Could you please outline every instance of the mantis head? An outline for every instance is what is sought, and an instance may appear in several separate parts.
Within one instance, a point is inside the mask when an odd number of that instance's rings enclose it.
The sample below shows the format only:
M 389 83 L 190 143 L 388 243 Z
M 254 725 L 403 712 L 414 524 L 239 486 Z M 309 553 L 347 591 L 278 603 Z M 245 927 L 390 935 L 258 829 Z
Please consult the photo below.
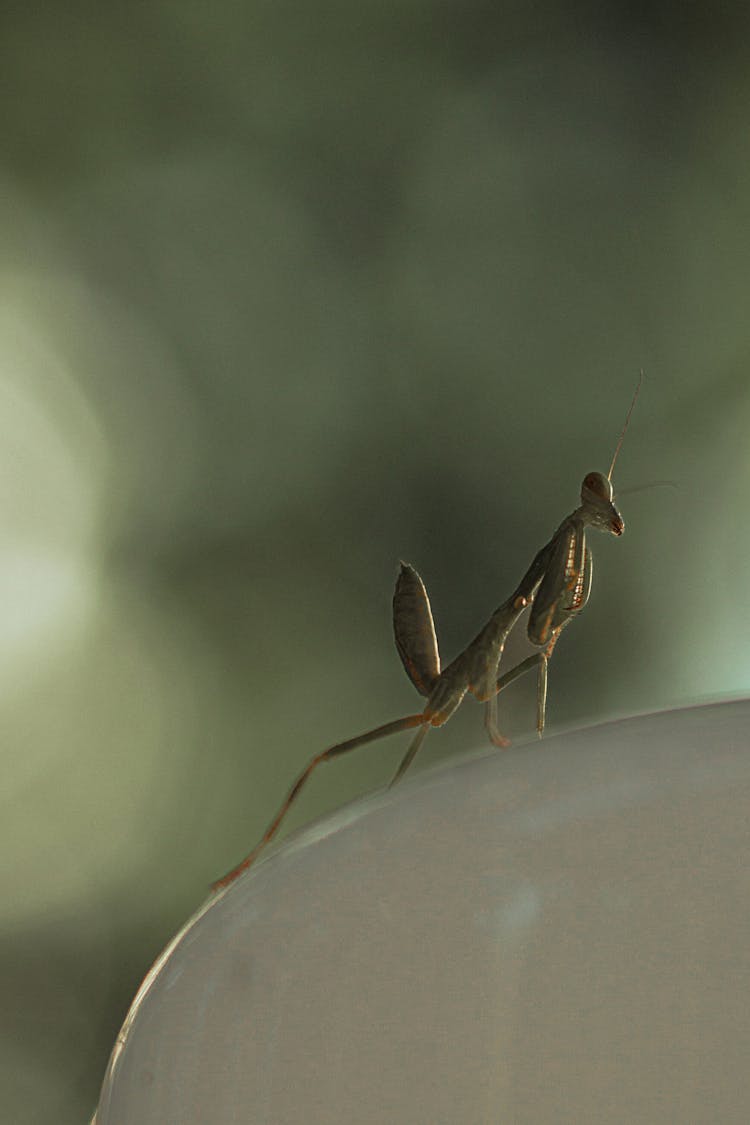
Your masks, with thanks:
M 614 502 L 614 494 L 611 478 L 633 410 L 640 391 L 643 379 L 642 371 L 619 437 L 607 476 L 597 472 L 589 472 L 582 482 L 581 495 L 582 505 L 581 514 L 588 525 L 607 531 L 619 537 L 624 532 L 624 522 Z
M 617 536 L 621 535 L 624 530 L 624 521 L 613 501 L 614 495 L 611 480 L 606 476 L 598 472 L 589 472 L 583 480 L 581 489 L 582 511 L 586 523 L 603 531 L 607 531 Z

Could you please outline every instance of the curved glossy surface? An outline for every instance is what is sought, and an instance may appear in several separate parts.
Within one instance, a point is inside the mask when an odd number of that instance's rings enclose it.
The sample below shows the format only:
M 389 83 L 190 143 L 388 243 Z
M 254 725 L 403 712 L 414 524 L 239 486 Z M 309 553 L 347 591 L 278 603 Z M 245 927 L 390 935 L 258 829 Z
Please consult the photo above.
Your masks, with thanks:
M 205 1125 L 240 1122 L 261 1125 L 407 1122 L 411 1125 L 512 1122 L 747 1121 L 750 1108 L 748 981 L 750 977 L 750 705 L 731 703 L 646 716 L 566 734 L 423 774 L 307 830 L 253 868 L 189 922 L 148 977 L 122 1031 L 103 1086 L 96 1125 Z

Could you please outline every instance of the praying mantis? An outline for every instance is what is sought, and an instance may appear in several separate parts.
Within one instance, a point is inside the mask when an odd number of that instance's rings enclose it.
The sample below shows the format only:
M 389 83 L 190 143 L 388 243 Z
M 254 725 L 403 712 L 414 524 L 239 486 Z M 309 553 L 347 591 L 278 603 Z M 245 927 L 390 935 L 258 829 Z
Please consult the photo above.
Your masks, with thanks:
M 229 885 L 250 866 L 275 835 L 290 808 L 314 770 L 323 763 L 359 747 L 407 730 L 417 730 L 390 784 L 398 783 L 413 761 L 430 729 L 444 725 L 469 693 L 485 705 L 485 726 L 492 744 L 503 749 L 511 743 L 499 730 L 496 699 L 501 691 L 529 670 L 537 669 L 537 730 L 540 737 L 545 727 L 548 663 L 562 630 L 581 612 L 589 598 L 592 580 L 592 555 L 585 538 L 588 527 L 620 537 L 624 530 L 624 520 L 614 502 L 612 475 L 644 377 L 642 371 L 606 476 L 593 470 L 582 479 L 580 506 L 564 519 L 548 542 L 538 552 L 512 595 L 498 607 L 478 634 L 452 662 L 442 669 L 431 607 L 424 584 L 416 570 L 402 561 L 393 599 L 393 626 L 396 646 L 410 681 L 427 702 L 422 710 L 387 723 L 325 749 L 314 756 L 300 773 L 261 839 L 242 861 L 211 886 L 215 892 Z M 506 640 L 523 611 L 530 606 L 527 637 L 537 651 L 503 674 L 497 675 Z

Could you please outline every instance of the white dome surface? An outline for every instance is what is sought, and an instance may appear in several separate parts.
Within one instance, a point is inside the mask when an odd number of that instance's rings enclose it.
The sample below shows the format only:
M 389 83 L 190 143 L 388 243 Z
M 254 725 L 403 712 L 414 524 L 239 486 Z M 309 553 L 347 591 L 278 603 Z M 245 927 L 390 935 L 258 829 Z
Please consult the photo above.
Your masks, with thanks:
M 649 715 L 568 733 L 423 773 L 314 825 L 262 859 L 186 924 L 146 979 L 113 1051 L 95 1120 L 98 1125 L 385 1125 L 462 1125 L 563 1122 L 747 1122 L 750 1118 L 750 703 L 734 702 Z

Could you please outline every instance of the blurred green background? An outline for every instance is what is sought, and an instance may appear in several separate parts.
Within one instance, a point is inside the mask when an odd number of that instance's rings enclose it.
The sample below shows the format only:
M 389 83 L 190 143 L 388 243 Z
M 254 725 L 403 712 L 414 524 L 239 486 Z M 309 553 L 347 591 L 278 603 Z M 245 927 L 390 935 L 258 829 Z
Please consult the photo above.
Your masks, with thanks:
M 550 672 L 549 729 L 748 690 L 745 581 L 750 349 L 750 40 L 746 5 L 492 4 L 482 0 L 363 0 L 347 3 L 93 4 L 4 6 L 0 21 L 2 116 L 0 240 L 0 711 L 2 758 L 2 1116 L 13 1123 L 82 1122 L 93 1109 L 111 1044 L 144 971 L 216 877 L 248 851 L 302 763 L 325 745 L 416 709 L 391 639 L 390 601 L 399 557 L 413 562 L 426 580 L 446 660 L 473 636 L 577 500 L 582 475 L 607 468 L 641 367 L 647 375 L 614 478 L 620 490 L 669 479 L 676 485 L 623 495 L 624 538 L 595 537 L 592 602 L 559 644 Z M 394 738 L 317 774 L 289 822 L 295 826 L 387 781 L 405 745 Z M 428 742 L 417 768 L 483 745 L 482 710 L 470 704 Z M 534 732 L 534 682 L 518 682 L 501 700 L 502 726 L 521 742 Z M 527 652 L 520 629 L 508 659 Z

